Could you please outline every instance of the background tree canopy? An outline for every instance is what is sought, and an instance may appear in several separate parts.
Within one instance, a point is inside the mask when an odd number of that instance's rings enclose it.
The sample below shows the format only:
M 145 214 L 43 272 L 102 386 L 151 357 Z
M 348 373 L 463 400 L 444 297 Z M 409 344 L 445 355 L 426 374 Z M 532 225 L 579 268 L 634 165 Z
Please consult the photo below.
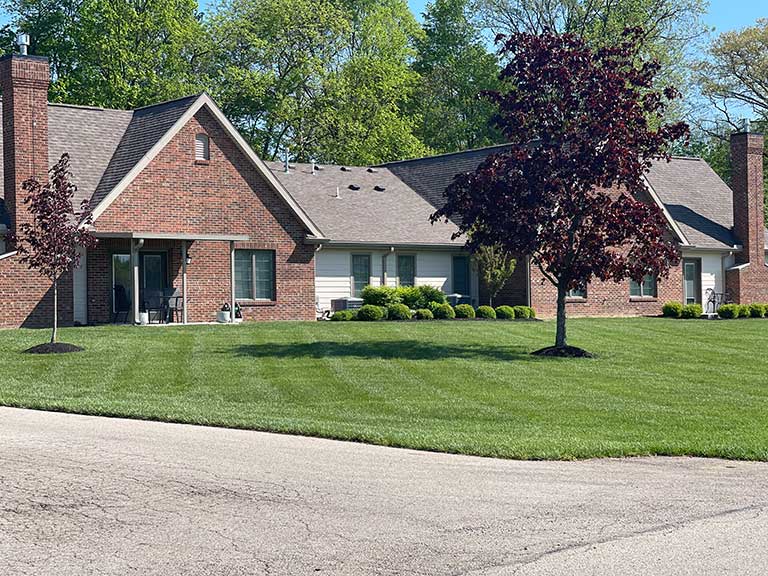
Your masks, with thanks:
M 489 122 L 495 108 L 477 94 L 502 89 L 498 74 L 505 61 L 498 56 L 493 40 L 496 33 L 555 31 L 579 34 L 592 47 L 615 45 L 626 25 L 645 29 L 637 60 L 656 57 L 661 64 L 656 87 L 673 84 L 685 95 L 684 104 L 667 110 L 669 118 L 698 119 L 694 153 L 705 154 L 727 178 L 728 162 L 722 140 L 743 115 L 766 121 L 768 72 L 768 24 L 762 20 L 749 28 L 708 39 L 705 24 L 706 0 L 430 0 L 419 22 L 404 0 L 219 0 L 201 14 L 196 0 L 2 0 L 11 25 L 0 30 L 0 50 L 12 50 L 14 30 L 23 29 L 31 35 L 31 53 L 49 56 L 54 76 L 49 95 L 52 101 L 120 108 L 131 108 L 208 90 L 262 157 L 274 160 L 288 147 L 293 160 L 367 164 L 501 143 L 502 136 Z

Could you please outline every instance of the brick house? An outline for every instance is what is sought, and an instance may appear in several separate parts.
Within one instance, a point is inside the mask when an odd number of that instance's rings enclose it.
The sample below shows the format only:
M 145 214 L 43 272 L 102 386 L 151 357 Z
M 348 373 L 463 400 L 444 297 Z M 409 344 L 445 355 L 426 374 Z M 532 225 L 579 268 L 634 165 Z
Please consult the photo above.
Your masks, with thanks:
M 184 293 L 186 321 L 213 321 L 223 303 L 239 302 L 245 319 L 314 319 L 314 255 L 316 243 L 323 240 L 318 228 L 279 183 L 207 95 L 194 96 L 131 111 L 48 104 L 49 65 L 46 58 L 12 54 L 0 60 L 0 85 L 2 89 L 4 194 L 0 209 L 0 223 L 10 232 L 31 218 L 17 192 L 23 181 L 33 175 L 44 180 L 48 169 L 64 152 L 69 153 L 79 201 L 88 198 L 94 210 L 94 232 L 100 243 L 82 256 L 81 266 L 61 282 L 59 311 L 62 324 L 111 322 L 120 292 L 130 301 L 129 319 L 137 319 L 147 294 L 175 288 Z M 0 326 L 42 326 L 50 323 L 52 302 L 47 281 L 21 263 L 0 241 Z
M 0 327 L 49 325 L 52 303 L 47 281 L 21 264 L 1 237 L 30 218 L 17 192 L 30 175 L 43 179 L 49 167 L 67 151 L 79 197 L 92 202 L 98 247 L 83 254 L 80 267 L 60 283 L 59 311 L 61 324 L 94 324 L 114 321 L 123 307 L 125 321 L 137 322 L 150 294 L 171 290 L 182 295 L 185 322 L 212 321 L 224 303 L 241 306 L 245 320 L 315 319 L 317 307 L 327 309 L 334 298 L 358 295 L 364 285 L 432 285 L 448 293 L 463 293 L 476 305 L 488 301 L 475 267 L 452 223 L 429 224 L 429 216 L 443 202 L 443 191 L 457 173 L 474 170 L 485 157 L 504 146 L 364 167 L 262 162 L 207 94 L 192 96 L 135 110 L 115 110 L 47 103 L 49 72 L 46 58 L 14 54 L 0 59 L 2 102 L 3 193 L 0 197 Z M 763 224 L 762 135 L 745 133 L 732 135 L 733 191 L 701 159 L 681 158 L 654 165 L 647 177 L 647 201 L 660 205 L 684 257 L 666 280 L 647 279 L 642 283 L 594 283 L 570 294 L 569 315 L 627 315 L 658 314 L 663 300 L 706 303 L 710 294 L 729 293 L 736 302 L 768 301 L 768 269 L 765 265 L 765 228 Z M 523 255 L 515 274 L 494 303 L 530 304 L 544 317 L 554 316 L 555 291 Z
M 647 202 L 658 204 L 667 219 L 670 233 L 678 243 L 682 254 L 681 266 L 673 268 L 666 279 L 647 278 L 640 284 L 628 280 L 622 283 L 597 281 L 571 294 L 567 301 L 567 314 L 575 316 L 659 315 L 662 302 L 701 303 L 706 311 L 714 311 L 715 306 L 707 301 L 729 297 L 737 303 L 768 302 L 768 269 L 765 258 L 767 232 L 764 224 L 763 153 L 763 135 L 743 132 L 731 135 L 732 189 L 700 158 L 675 157 L 669 162 L 656 162 L 646 176 Z M 504 145 L 483 149 L 392 163 L 385 165 L 435 208 L 443 203 L 443 191 L 457 173 L 474 170 L 489 154 L 504 150 Z M 556 290 L 523 255 L 513 276 L 495 302 L 532 305 L 541 317 L 553 317 L 556 312 Z M 480 288 L 479 300 L 485 303 L 488 297 Z

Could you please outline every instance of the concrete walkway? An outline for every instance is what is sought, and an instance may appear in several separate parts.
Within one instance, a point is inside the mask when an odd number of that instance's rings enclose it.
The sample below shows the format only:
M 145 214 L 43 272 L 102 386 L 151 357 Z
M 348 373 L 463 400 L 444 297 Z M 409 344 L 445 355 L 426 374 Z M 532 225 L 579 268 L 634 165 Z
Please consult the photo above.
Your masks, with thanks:
M 768 561 L 768 465 L 715 460 L 655 458 L 572 462 L 519 462 L 437 454 L 262 433 L 59 414 L 0 408 L 0 575 L 125 574 L 234 576 L 258 574 L 580 575 L 648 575 L 765 574 Z

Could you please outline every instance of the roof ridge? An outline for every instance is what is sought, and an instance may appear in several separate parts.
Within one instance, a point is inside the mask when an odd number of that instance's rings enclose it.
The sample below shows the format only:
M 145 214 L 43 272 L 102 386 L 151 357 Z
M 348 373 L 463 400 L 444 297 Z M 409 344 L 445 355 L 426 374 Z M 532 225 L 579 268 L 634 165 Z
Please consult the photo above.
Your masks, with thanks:
M 189 94 L 184 96 L 171 99 L 147 105 L 133 109 L 133 111 L 145 110 L 147 109 L 161 106 L 189 99 L 196 99 L 207 93 L 203 91 L 195 94 Z
M 120 112 L 131 113 L 134 111 L 127 109 L 113 108 L 109 108 L 97 106 L 76 104 L 61 102 L 48 102 L 48 106 L 92 110 L 113 112 L 111 111 Z
M 502 144 L 499 144 L 467 149 L 459 151 L 450 152 L 431 155 L 408 159 L 398 160 L 378 164 L 375 166 L 386 166 L 394 164 L 398 164 L 440 158 L 457 155 L 465 154 L 509 147 L 512 143 L 506 143 Z

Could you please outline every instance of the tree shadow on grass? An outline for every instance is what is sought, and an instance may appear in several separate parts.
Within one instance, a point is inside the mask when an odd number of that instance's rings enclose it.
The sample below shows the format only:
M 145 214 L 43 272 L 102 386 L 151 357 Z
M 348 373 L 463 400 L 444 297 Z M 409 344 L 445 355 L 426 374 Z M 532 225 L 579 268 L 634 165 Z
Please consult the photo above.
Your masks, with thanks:
M 305 358 L 345 358 L 378 359 L 433 360 L 441 360 L 450 358 L 507 361 L 541 361 L 541 359 L 530 355 L 527 349 L 518 346 L 454 345 L 421 342 L 413 340 L 391 340 L 383 341 L 352 343 L 343 343 L 335 341 L 323 341 L 288 344 L 272 343 L 240 345 L 232 349 L 220 351 L 224 353 L 233 353 L 239 357 L 296 359 Z

